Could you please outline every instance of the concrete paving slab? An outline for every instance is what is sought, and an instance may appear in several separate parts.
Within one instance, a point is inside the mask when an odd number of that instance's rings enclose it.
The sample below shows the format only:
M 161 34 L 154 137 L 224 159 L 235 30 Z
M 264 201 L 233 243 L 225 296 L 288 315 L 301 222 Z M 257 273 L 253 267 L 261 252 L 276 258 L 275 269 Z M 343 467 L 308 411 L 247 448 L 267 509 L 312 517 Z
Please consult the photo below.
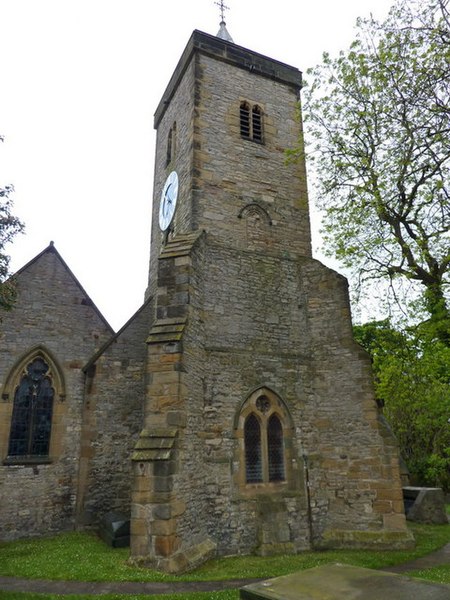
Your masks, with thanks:
M 410 600 L 414 599 L 427 600 L 450 600 L 450 585 L 427 582 L 392 573 L 345 565 L 335 564 L 322 566 L 253 584 L 243 587 L 240 591 L 240 600 L 388 600 Z

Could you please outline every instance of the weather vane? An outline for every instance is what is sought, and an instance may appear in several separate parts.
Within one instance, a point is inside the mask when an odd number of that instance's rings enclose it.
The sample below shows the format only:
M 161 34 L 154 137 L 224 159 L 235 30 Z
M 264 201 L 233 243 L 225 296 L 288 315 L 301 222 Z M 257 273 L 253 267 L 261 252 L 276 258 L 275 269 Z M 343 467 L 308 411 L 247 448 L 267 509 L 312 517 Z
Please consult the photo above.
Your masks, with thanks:
M 229 10 L 229 7 L 224 4 L 223 0 L 219 1 L 221 2 L 216 1 L 215 4 L 220 7 L 221 15 L 221 21 L 224 22 L 225 22 L 224 13 L 225 10 Z

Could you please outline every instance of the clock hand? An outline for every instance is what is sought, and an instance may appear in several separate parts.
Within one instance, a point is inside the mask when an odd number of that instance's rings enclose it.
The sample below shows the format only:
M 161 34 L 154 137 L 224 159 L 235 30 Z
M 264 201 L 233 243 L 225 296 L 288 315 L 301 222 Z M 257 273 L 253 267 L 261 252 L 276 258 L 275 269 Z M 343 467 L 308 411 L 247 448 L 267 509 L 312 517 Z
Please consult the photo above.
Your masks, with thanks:
M 163 206 L 163 212 L 165 219 L 169 213 L 169 207 L 172 202 L 169 193 L 172 183 L 170 183 L 167 188 L 165 194 Z

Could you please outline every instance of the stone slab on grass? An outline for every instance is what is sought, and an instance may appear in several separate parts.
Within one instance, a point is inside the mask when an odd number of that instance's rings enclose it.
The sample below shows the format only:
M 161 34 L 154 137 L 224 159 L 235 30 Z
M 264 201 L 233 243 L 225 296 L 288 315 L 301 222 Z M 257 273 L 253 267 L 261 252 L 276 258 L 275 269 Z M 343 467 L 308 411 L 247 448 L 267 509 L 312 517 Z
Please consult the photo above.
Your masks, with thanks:
M 408 577 L 364 568 L 336 564 L 322 566 L 249 585 L 240 589 L 240 600 L 384 600 L 388 599 L 399 600 L 450 600 L 450 586 L 413 579 Z

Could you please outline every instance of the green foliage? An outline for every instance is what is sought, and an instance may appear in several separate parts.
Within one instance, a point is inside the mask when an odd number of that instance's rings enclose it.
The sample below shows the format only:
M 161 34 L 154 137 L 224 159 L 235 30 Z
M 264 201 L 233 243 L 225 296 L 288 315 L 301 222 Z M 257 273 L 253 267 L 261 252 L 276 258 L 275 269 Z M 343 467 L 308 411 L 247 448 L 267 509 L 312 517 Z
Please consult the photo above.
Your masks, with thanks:
M 450 348 L 432 334 L 433 330 L 423 325 L 419 328 L 402 331 L 395 329 L 386 320 L 353 327 L 355 338 L 372 356 L 375 379 L 376 394 L 379 402 L 384 405 L 384 412 L 398 439 L 401 453 L 416 483 L 450 489 Z
M 450 24 L 445 0 L 397 0 L 384 24 L 368 18 L 358 20 L 356 38 L 349 50 L 334 59 L 325 54 L 321 65 L 309 71 L 310 84 L 305 91 L 305 120 L 310 159 L 316 168 L 319 184 L 317 191 L 318 204 L 324 211 L 324 239 L 329 254 L 336 257 L 355 274 L 358 288 L 367 288 L 374 281 L 385 281 L 398 301 L 401 289 L 410 294 L 420 289 L 423 310 L 435 322 L 443 341 L 450 342 L 448 298 L 450 255 L 450 142 L 449 127 L 450 103 Z
M 7 310 L 11 308 L 15 298 L 15 290 L 14 281 L 10 278 L 9 267 L 10 257 L 4 253 L 5 247 L 12 240 L 15 235 L 23 230 L 24 226 L 20 220 L 12 214 L 12 201 L 10 196 L 13 191 L 13 186 L 8 185 L 4 187 L 0 187 L 0 309 Z M 0 135 L 0 143 L 4 140 Z

